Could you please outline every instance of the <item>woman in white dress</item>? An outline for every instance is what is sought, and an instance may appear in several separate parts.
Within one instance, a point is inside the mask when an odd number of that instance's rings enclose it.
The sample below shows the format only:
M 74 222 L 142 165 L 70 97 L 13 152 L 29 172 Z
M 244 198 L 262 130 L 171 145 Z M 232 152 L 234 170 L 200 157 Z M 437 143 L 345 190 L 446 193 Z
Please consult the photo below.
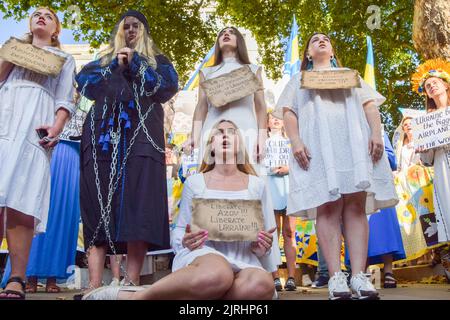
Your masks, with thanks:
M 236 123 L 244 139 L 250 158 L 250 162 L 259 174 L 260 168 L 257 164 L 262 162 L 263 157 L 266 137 L 267 117 L 267 110 L 263 88 L 253 94 L 232 102 L 219 108 L 213 106 L 209 101 L 204 90 L 201 86 L 202 82 L 229 73 L 246 65 L 253 71 L 262 85 L 262 71 L 260 67 L 251 63 L 249 59 L 246 44 L 243 36 L 235 27 L 228 27 L 219 32 L 215 46 L 214 65 L 203 69 L 200 73 L 200 82 L 198 98 L 198 102 L 194 112 L 191 139 L 191 147 L 200 149 L 199 156 L 203 158 L 205 149 L 205 145 L 213 126 L 221 119 L 228 119 Z
M 50 187 L 50 161 L 51 151 L 66 122 L 73 110 L 75 63 L 73 58 L 60 50 L 58 36 L 61 29 L 58 18 L 54 12 L 47 8 L 40 8 L 30 16 L 30 32 L 26 40 L 36 46 L 65 58 L 66 61 L 60 74 L 56 77 L 45 76 L 0 59 L 0 211 L 0 236 L 5 228 L 11 262 L 11 276 L 5 290 L 0 295 L 0 299 L 24 299 L 24 278 L 33 234 L 45 232 L 49 207 Z M 46 138 L 40 139 L 36 129 L 43 129 L 47 134 Z
M 438 240 L 441 244 L 450 242 L 450 144 L 435 148 L 426 151 L 418 150 L 421 154 L 421 160 L 425 165 L 434 167 L 434 176 L 433 185 L 434 189 L 433 198 L 438 234 Z M 415 91 L 426 96 L 426 112 L 430 113 L 445 110 L 450 111 L 450 62 L 438 59 L 434 59 L 426 62 L 418 68 L 417 73 L 413 75 L 412 81 Z M 447 278 L 450 279 L 450 255 L 447 248 L 441 251 L 441 259 L 446 271 Z
M 270 272 L 275 271 L 277 266 L 281 262 L 278 252 L 275 222 L 271 202 L 263 180 L 257 177 L 249 161 L 245 148 L 240 148 L 243 142 L 234 123 L 223 119 L 212 130 L 206 152 L 208 159 L 204 159 L 200 170 L 202 173 L 190 176 L 185 183 L 177 225 L 171 236 L 172 246 L 176 254 L 173 262 L 172 273 L 145 289 L 110 287 L 97 289 L 85 296 L 85 300 L 134 299 L 152 300 L 157 299 L 228 299 L 235 300 L 258 299 L 271 299 L 275 290 Z M 192 203 L 193 198 L 216 199 L 261 200 L 264 219 L 264 227 L 266 231 L 259 231 L 256 241 L 208 241 L 208 231 L 202 230 L 195 233 L 191 231 Z M 238 164 L 241 157 L 243 160 L 242 164 Z
M 323 251 L 331 276 L 329 283 L 329 299 L 350 299 L 353 292 L 359 299 L 371 299 L 379 297 L 377 292 L 364 273 L 368 246 L 368 223 L 365 213 L 373 213 L 382 208 L 394 206 L 398 201 L 395 191 L 390 166 L 384 151 L 380 117 L 378 107 L 386 100 L 361 79 L 362 88 L 326 90 L 300 89 L 301 72 L 290 80 L 280 97 L 276 107 L 283 112 L 286 131 L 291 142 L 292 154 L 289 165 L 290 171 L 289 180 L 288 215 L 300 216 L 304 219 L 317 219 L 317 231 L 320 247 Z M 303 59 L 301 70 L 329 70 L 339 67 L 329 38 L 326 34 L 316 33 L 308 40 Z M 350 292 L 345 274 L 341 272 L 340 263 L 341 241 L 341 221 L 344 227 L 344 235 L 350 255 L 352 274 Z

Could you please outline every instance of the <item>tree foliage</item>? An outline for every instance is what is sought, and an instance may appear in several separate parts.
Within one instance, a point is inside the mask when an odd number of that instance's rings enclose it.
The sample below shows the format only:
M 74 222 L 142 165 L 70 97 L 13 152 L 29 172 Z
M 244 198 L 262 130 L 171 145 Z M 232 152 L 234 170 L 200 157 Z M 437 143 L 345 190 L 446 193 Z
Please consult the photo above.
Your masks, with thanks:
M 419 58 L 415 52 L 412 40 L 412 31 L 414 0 L 338 0 L 334 1 L 322 0 L 282 0 L 278 1 L 264 0 L 222 0 L 212 1 L 156 0 L 139 2 L 128 0 L 113 1 L 101 0 L 62 1 L 34 0 L 20 1 L 6 0 L 0 5 L 0 9 L 7 15 L 17 19 L 25 17 L 30 8 L 43 5 L 50 6 L 59 11 L 64 12 L 74 3 L 81 9 L 81 20 L 74 31 L 76 38 L 89 41 L 94 47 L 106 41 L 121 14 L 128 9 L 135 9 L 144 12 L 148 18 L 152 35 L 160 47 L 174 62 L 181 76 L 181 82 L 185 81 L 197 62 L 202 58 L 213 44 L 219 27 L 223 23 L 230 24 L 250 30 L 259 46 L 261 61 L 270 77 L 276 79 L 281 77 L 281 68 L 283 64 L 284 44 L 279 40 L 288 37 L 293 15 L 296 15 L 299 26 L 299 40 L 302 53 L 308 37 L 317 30 L 329 34 L 332 39 L 336 53 L 343 65 L 357 70 L 363 75 L 366 61 L 366 34 L 372 37 L 375 56 L 375 73 L 378 91 L 388 98 L 382 109 L 384 119 L 391 132 L 393 125 L 398 123 L 400 115 L 397 110 L 398 106 L 418 108 L 422 107 L 422 100 L 411 91 L 410 77 L 419 62 Z M 366 25 L 372 14 L 366 10 L 371 5 L 377 5 L 380 9 L 380 28 L 372 30 Z M 208 7 L 216 8 L 210 13 L 206 15 L 199 9 Z M 70 16 L 66 11 L 66 19 Z

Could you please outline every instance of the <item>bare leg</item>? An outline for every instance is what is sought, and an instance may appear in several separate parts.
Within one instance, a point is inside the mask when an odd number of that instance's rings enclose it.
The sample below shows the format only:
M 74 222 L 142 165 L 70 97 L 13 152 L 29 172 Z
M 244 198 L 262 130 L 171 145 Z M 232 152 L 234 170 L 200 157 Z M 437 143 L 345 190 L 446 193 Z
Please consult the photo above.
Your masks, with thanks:
M 275 219 L 277 227 L 277 234 L 279 237 L 281 228 L 282 220 L 282 215 L 280 214 L 275 214 Z M 279 278 L 279 274 L 278 270 L 273 272 L 272 271 L 272 275 L 273 279 Z
M 175 300 L 185 299 L 196 300 L 213 299 L 213 300 L 222 298 L 231 287 L 234 279 L 234 275 L 230 265 L 223 257 L 213 254 L 209 254 L 196 258 L 191 264 L 168 275 L 144 290 L 136 292 L 131 292 L 121 291 L 119 294 L 119 300 L 135 299 L 138 300 L 166 300 L 170 299 Z M 270 281 L 273 287 L 273 283 L 269 276 Z
M 145 256 L 147 252 L 148 248 L 148 243 L 141 241 L 134 241 L 128 243 L 127 252 L 127 272 L 129 279 L 126 279 L 126 281 L 129 281 L 138 286 L 140 282 L 140 275 L 142 268 Z
M 269 273 L 263 270 L 256 268 L 249 268 L 240 271 L 236 275 L 232 286 L 223 298 L 226 300 L 270 300 L 273 296 L 275 288 Z
M 283 218 L 283 227 L 282 229 L 284 245 L 284 251 L 285 253 L 288 272 L 288 276 L 293 278 L 295 277 L 296 261 L 296 242 L 295 238 L 296 218 L 294 217 L 290 217 L 285 215 Z
M 27 215 L 15 210 L 8 208 L 7 211 L 7 227 L 6 225 L 8 246 L 11 264 L 11 277 L 19 277 L 25 280 L 25 275 L 34 231 L 34 217 Z M 23 292 L 22 286 L 18 283 L 13 282 L 7 285 L 6 289 Z M 8 295 L 11 297 L 15 297 L 17 295 Z M 1 294 L 0 296 L 7 296 Z
M 357 193 L 344 195 L 344 207 L 343 216 L 344 234 L 349 252 L 352 271 L 352 274 L 355 275 L 361 272 L 365 272 L 368 247 L 368 221 L 365 212 L 365 208 L 366 192 L 359 192 Z
M 114 278 L 120 280 L 120 264 L 122 261 L 123 256 L 122 255 L 118 255 L 116 256 L 112 255 L 108 258 L 110 258 L 110 265 L 113 277 Z
M 0 246 L 5 236 L 4 229 L 5 231 L 4 221 L 5 215 L 4 217 L 5 208 L 1 207 L 0 210 Z
M 385 254 L 382 258 L 384 263 L 384 273 L 393 273 L 393 256 L 390 254 L 386 255 Z
M 89 249 L 88 261 L 89 277 L 89 288 L 97 288 L 102 286 L 103 273 L 106 255 L 107 250 L 105 245 L 100 246 L 94 246 Z
M 318 239 L 320 248 L 326 260 L 330 277 L 334 276 L 335 273 L 341 271 L 340 263 L 341 247 L 342 242 L 341 235 L 341 218 L 344 202 L 342 198 L 333 202 L 329 202 L 318 207 L 317 210 L 317 218 L 316 223 Z

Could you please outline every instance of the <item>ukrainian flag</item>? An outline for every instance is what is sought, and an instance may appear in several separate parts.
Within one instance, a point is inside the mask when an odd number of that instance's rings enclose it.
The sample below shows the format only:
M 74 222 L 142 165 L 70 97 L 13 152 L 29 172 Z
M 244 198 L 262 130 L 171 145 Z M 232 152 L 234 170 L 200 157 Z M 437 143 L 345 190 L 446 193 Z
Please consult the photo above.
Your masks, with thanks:
M 199 73 L 202 68 L 212 66 L 214 62 L 214 49 L 215 47 L 213 46 L 205 57 L 200 65 L 195 71 L 192 75 L 187 83 L 183 89 L 183 91 L 189 91 L 193 90 L 198 86 L 199 82 Z
M 298 27 L 295 15 L 294 15 L 289 39 L 288 41 L 288 45 L 287 49 L 285 53 L 283 75 L 288 75 L 291 77 L 298 73 L 300 70 L 299 46 L 298 33 Z
M 367 44 L 367 52 L 366 65 L 365 70 L 364 79 L 372 88 L 376 90 L 376 86 L 374 70 L 374 59 L 372 41 L 370 36 L 366 36 Z

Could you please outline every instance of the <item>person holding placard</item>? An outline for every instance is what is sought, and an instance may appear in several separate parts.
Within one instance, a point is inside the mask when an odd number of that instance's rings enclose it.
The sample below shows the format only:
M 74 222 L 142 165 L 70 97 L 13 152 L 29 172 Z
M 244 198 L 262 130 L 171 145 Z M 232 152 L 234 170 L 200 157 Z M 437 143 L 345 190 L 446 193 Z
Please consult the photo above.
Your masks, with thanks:
M 287 134 L 291 142 L 292 154 L 289 165 L 290 171 L 289 180 L 288 215 L 300 216 L 304 219 L 316 219 L 318 239 L 328 265 L 331 277 L 329 281 L 329 298 L 333 300 L 338 299 L 350 299 L 353 293 L 358 299 L 378 299 L 378 293 L 364 273 L 368 247 L 368 222 L 365 214 L 374 213 L 380 209 L 394 206 L 398 201 L 388 160 L 384 151 L 381 121 L 378 107 L 386 100 L 359 77 L 360 87 L 327 89 L 304 89 L 300 87 L 303 72 L 329 70 L 347 70 L 340 67 L 329 37 L 322 33 L 315 33 L 307 40 L 301 67 L 302 72 L 292 78 L 285 87 L 277 104 L 277 112 L 284 114 L 284 122 Z M 341 220 L 343 224 L 344 235 L 350 256 L 352 275 L 349 289 L 345 274 L 341 272 L 340 263 L 341 237 Z
M 194 112 L 191 138 L 188 144 L 193 148 L 200 148 L 199 155 L 204 158 L 205 146 L 206 142 L 212 128 L 219 119 L 229 119 L 236 123 L 244 138 L 245 144 L 250 156 L 250 162 L 255 168 L 257 172 L 261 170 L 258 164 L 262 164 L 266 137 L 266 128 L 267 122 L 266 105 L 262 83 L 262 71 L 261 67 L 251 63 L 249 59 L 246 44 L 243 35 L 234 27 L 227 27 L 219 32 L 215 45 L 214 62 L 213 66 L 202 69 L 200 73 L 200 80 L 198 102 Z M 206 92 L 202 85 L 207 82 L 221 76 L 229 75 L 231 73 L 246 66 L 250 68 L 260 86 L 258 90 L 251 94 L 231 102 L 223 106 L 214 106 L 208 98 Z M 236 90 L 244 87 L 239 86 Z
M 295 238 L 296 218 L 287 216 L 286 214 L 288 190 L 289 186 L 289 169 L 288 164 L 290 149 L 290 143 L 286 136 L 283 125 L 283 121 L 273 116 L 272 112 L 268 112 L 268 138 L 266 141 L 265 163 L 267 172 L 267 185 L 271 195 L 277 226 L 277 231 L 279 235 L 282 227 L 282 234 L 288 272 L 288 276 L 284 288 L 288 291 L 296 291 L 295 279 L 296 257 L 296 242 Z M 273 273 L 275 286 L 277 291 L 281 291 L 282 287 L 278 272 Z
M 127 254 L 127 263 L 124 283 L 139 284 L 141 271 L 147 251 L 170 248 L 166 172 L 164 126 L 164 111 L 161 105 L 174 96 L 178 89 L 178 74 L 169 59 L 160 52 L 152 38 L 147 18 L 140 12 L 131 9 L 122 15 L 111 36 L 110 45 L 100 54 L 100 58 L 86 65 L 77 76 L 78 90 L 82 95 L 95 102 L 86 119 L 81 140 L 81 166 L 80 187 L 81 211 L 85 244 L 88 255 L 90 278 L 89 290 L 101 286 L 104 262 L 107 254 Z
M 177 225 L 171 235 L 172 246 L 176 254 L 173 262 L 172 273 L 158 281 L 148 288 L 111 287 L 98 289 L 85 296 L 86 300 L 167 299 L 221 299 L 242 300 L 271 299 L 275 290 L 270 272 L 275 271 L 280 261 L 274 216 L 269 194 L 263 179 L 258 177 L 249 162 L 247 151 L 243 148 L 244 143 L 235 124 L 227 120 L 222 120 L 213 127 L 208 141 L 206 154 L 208 159 L 203 159 L 199 174 L 190 176 L 185 183 Z M 230 239 L 210 241 L 213 230 L 192 230 L 196 223 L 192 216 L 200 212 L 194 212 L 195 201 L 217 201 L 224 200 L 236 203 L 244 201 L 256 201 L 261 204 L 263 222 L 253 241 L 237 241 Z
M 11 275 L 5 290 L 0 295 L 0 299 L 24 299 L 24 278 L 33 234 L 45 232 L 50 202 L 50 168 L 51 150 L 55 146 L 57 137 L 62 131 L 66 122 L 74 111 L 74 87 L 75 61 L 70 55 L 61 51 L 58 38 L 61 28 L 57 15 L 50 8 L 39 8 L 31 14 L 29 21 L 30 32 L 24 41 L 28 47 L 43 54 L 49 53 L 66 59 L 62 69 L 57 77 L 41 74 L 36 72 L 0 59 L 0 216 L 0 235 L 3 235 L 3 221 L 6 221 L 6 234 L 11 261 Z
M 426 150 L 420 149 L 416 151 L 421 152 L 421 161 L 426 165 L 434 167 L 434 192 L 433 197 L 438 233 L 438 240 L 441 244 L 450 242 L 450 143 L 439 147 Z M 417 72 L 412 76 L 413 90 L 426 97 L 426 110 L 428 114 L 446 110 L 450 112 L 450 62 L 442 59 L 428 60 L 417 68 Z M 450 279 L 450 254 L 447 247 L 447 253 L 441 252 L 441 259 L 446 270 L 447 279 Z

